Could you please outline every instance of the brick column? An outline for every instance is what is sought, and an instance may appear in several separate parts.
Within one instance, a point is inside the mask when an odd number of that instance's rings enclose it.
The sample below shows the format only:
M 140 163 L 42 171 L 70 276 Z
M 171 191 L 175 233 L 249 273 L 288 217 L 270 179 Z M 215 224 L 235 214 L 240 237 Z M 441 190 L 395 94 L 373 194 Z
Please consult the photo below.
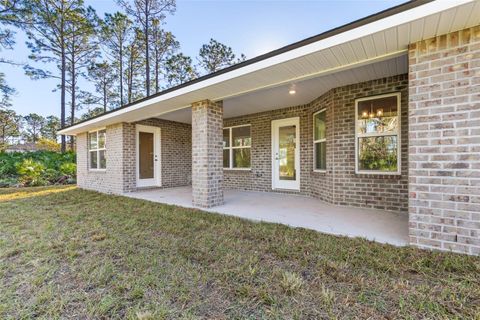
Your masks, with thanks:
M 409 216 L 410 243 L 419 247 L 453 251 L 476 255 L 480 255 L 480 26 L 452 33 L 412 44 L 409 49 Z
M 192 104 L 192 183 L 193 205 L 206 208 L 215 206 L 223 203 L 223 140 L 222 136 L 223 124 L 223 107 L 220 105 L 208 100 L 203 100 Z

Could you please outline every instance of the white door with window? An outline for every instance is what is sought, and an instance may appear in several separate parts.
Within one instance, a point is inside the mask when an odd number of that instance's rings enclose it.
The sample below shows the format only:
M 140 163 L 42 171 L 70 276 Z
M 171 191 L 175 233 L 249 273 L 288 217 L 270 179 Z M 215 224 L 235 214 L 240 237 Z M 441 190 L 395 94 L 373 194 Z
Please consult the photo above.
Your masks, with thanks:
M 140 125 L 136 125 L 136 165 L 137 187 L 144 187 L 161 186 L 161 164 L 160 160 L 161 158 L 160 153 L 161 143 L 160 138 L 161 133 L 160 128 L 156 127 Z
M 272 189 L 283 189 L 300 190 L 300 139 L 299 117 L 291 118 L 272 121 Z

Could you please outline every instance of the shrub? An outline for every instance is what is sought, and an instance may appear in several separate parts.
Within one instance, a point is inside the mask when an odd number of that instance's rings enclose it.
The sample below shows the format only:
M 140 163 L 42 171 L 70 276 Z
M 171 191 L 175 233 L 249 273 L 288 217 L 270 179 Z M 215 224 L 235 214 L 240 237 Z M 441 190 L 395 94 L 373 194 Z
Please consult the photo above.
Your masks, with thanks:
M 75 163 L 65 162 L 67 163 L 63 163 L 60 167 L 59 170 L 61 174 L 69 177 L 70 178 L 75 177 L 76 175 L 76 165 Z
M 40 138 L 37 143 L 37 148 L 40 150 L 58 152 L 60 152 L 61 146 L 60 148 L 60 144 L 53 140 L 48 139 L 44 138 Z
M 17 178 L 13 178 L 9 177 L 7 178 L 0 178 L 0 188 L 13 187 L 17 186 L 19 183 L 18 179 Z
M 61 177 L 63 175 L 58 171 L 50 168 L 43 171 L 42 177 L 50 183 L 53 184 L 57 182 Z
M 20 177 L 20 181 L 27 186 L 38 186 L 47 184 L 44 178 L 45 171 L 45 167 L 42 163 L 35 161 L 32 159 L 24 159 L 21 163 L 17 165 L 17 171 Z
M 62 153 L 50 151 L 36 151 L 34 152 L 18 152 L 10 153 L 0 152 L 0 187 L 6 187 L 18 185 L 19 183 L 23 185 L 41 185 L 59 183 L 75 183 L 76 174 L 75 155 L 73 152 Z

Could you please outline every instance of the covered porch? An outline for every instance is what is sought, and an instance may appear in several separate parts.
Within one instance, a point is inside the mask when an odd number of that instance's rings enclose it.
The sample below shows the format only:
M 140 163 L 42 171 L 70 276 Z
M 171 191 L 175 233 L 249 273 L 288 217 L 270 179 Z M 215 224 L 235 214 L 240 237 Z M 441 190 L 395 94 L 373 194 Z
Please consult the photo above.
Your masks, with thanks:
M 234 190 L 226 190 L 224 194 L 224 204 L 215 207 L 202 209 L 206 211 L 244 218 L 250 220 L 277 223 L 314 230 L 325 233 L 351 237 L 359 237 L 374 241 L 400 246 L 408 245 L 408 215 L 404 213 L 397 213 L 389 211 L 370 209 L 336 206 L 311 197 L 267 192 L 258 192 Z M 125 193 L 124 196 L 156 202 L 192 208 L 192 190 L 190 186 L 172 188 L 154 189 Z

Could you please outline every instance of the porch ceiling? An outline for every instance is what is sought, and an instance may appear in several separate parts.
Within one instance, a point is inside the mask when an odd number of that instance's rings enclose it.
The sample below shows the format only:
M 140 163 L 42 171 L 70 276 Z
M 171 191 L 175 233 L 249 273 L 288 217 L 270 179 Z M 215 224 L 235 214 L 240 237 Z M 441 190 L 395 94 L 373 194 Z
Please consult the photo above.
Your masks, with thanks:
M 218 72 L 165 91 L 100 116 L 61 130 L 60 134 L 72 135 L 119 122 L 133 122 L 147 118 L 163 116 L 177 110 L 189 108 L 191 103 L 205 99 L 228 101 L 226 106 L 231 105 L 232 113 L 225 116 L 234 116 L 245 112 L 249 113 L 256 108 L 261 108 L 257 103 L 263 106 L 278 106 L 282 96 L 274 93 L 285 92 L 285 87 L 312 79 L 317 78 L 318 91 L 314 81 L 304 87 L 311 94 L 299 95 L 298 101 L 293 101 L 292 97 L 284 98 L 288 103 L 297 104 L 305 99 L 320 95 L 329 86 L 321 83 L 330 77 L 333 84 L 335 77 L 342 77 L 345 82 L 353 81 L 359 75 L 339 75 L 345 71 L 352 73 L 354 69 L 371 65 L 369 70 L 374 70 L 381 63 L 405 55 L 409 44 L 415 42 L 480 24 L 480 0 L 425 1 L 421 0 L 405 4 L 299 42 Z M 253 98 L 257 95 L 263 95 L 267 103 L 262 103 Z M 253 102 L 247 104 L 242 98 Z M 315 95 L 311 89 L 315 87 Z M 247 112 L 243 108 L 250 108 Z
M 359 67 L 301 81 L 294 82 L 296 94 L 290 96 L 289 91 L 291 84 L 286 84 L 275 87 L 259 90 L 223 100 L 224 112 L 224 118 L 230 118 L 265 111 L 272 110 L 309 103 L 329 90 L 337 87 L 407 73 L 408 71 L 408 58 L 406 54 L 387 60 L 366 65 Z M 162 119 L 186 123 L 191 123 L 191 108 L 183 108 L 157 117 Z

